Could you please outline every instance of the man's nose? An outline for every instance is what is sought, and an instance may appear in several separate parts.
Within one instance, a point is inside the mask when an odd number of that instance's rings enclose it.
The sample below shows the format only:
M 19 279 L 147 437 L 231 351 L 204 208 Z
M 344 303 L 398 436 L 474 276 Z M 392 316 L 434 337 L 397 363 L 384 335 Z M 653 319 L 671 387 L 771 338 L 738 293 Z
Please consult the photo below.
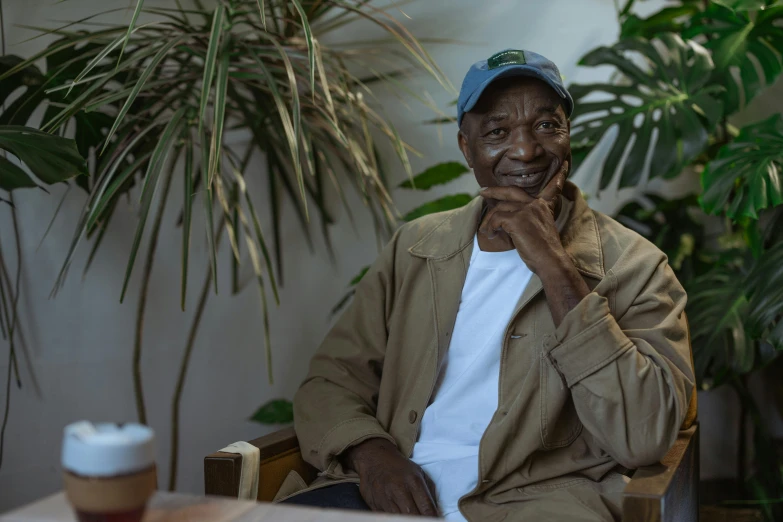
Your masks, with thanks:
M 526 130 L 520 130 L 512 136 L 511 146 L 506 154 L 508 158 L 522 162 L 527 163 L 531 162 L 543 154 L 544 152 L 543 148 L 535 137 L 533 133 Z

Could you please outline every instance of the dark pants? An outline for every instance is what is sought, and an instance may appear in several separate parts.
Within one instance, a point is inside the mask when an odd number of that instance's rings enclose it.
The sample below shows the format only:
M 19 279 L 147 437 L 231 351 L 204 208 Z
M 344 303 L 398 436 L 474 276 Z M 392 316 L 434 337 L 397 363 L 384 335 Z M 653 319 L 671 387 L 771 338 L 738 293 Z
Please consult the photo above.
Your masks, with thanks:
M 361 496 L 358 484 L 352 483 L 342 483 L 331 486 L 321 488 L 293 496 L 281 502 L 281 504 L 290 504 L 313 507 L 353 510 L 370 511 L 370 509 Z

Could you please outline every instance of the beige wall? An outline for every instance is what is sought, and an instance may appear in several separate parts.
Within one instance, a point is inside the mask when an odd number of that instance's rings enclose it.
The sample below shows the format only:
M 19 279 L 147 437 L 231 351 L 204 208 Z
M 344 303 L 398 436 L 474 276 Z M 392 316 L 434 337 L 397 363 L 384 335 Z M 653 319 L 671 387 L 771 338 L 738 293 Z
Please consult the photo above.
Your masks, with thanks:
M 13 390 L 5 459 L 0 475 L 0 512 L 57 490 L 60 486 L 58 460 L 62 426 L 77 419 L 135 421 L 131 374 L 131 353 L 141 262 L 137 264 L 127 301 L 119 305 L 118 298 L 135 222 L 134 205 L 121 205 L 89 275 L 82 281 L 81 272 L 89 247 L 84 243 L 62 292 L 53 300 L 47 299 L 69 243 L 85 194 L 72 189 L 47 238 L 39 245 L 64 189 L 55 186 L 49 195 L 37 190 L 17 193 L 17 212 L 21 220 L 24 263 L 22 312 L 37 389 L 26 364 L 22 363 L 24 388 Z M 285 283 L 280 307 L 272 311 L 275 385 L 267 383 L 258 297 L 252 285 L 236 296 L 230 296 L 225 244 L 220 260 L 220 294 L 210 298 L 193 356 L 182 407 L 179 490 L 203 493 L 202 456 L 231 442 L 264 434 L 270 429 L 245 421 L 258 405 L 273 397 L 291 397 L 305 373 L 308 359 L 329 327 L 329 311 L 358 269 L 373 260 L 377 247 L 369 221 L 359 209 L 355 233 L 336 205 L 337 225 L 331 230 L 338 263 L 331 265 L 316 231 L 315 255 L 310 254 L 289 208 L 285 237 Z M 607 78 L 608 70 L 576 69 L 575 62 L 588 49 L 615 41 L 617 31 L 612 0 L 491 0 L 422 0 L 405 7 L 406 25 L 420 37 L 461 39 L 466 44 L 430 46 L 433 55 L 456 86 L 471 63 L 505 47 L 521 47 L 542 52 L 557 63 L 569 82 Z M 190 288 L 187 312 L 179 311 L 180 237 L 173 214 L 166 216 L 151 285 L 145 325 L 143 368 L 149 420 L 158 435 L 160 482 L 165 484 L 168 474 L 170 403 L 177 369 L 205 268 L 206 243 L 200 233 L 193 234 Z M 386 110 L 405 138 L 421 150 L 424 157 L 412 159 L 415 171 L 440 161 L 461 159 L 455 140 L 456 129 L 420 125 L 431 114 L 414 102 L 405 105 L 392 96 L 381 95 Z M 9 52 L 28 55 L 45 44 L 44 40 L 22 42 L 32 34 L 14 24 L 49 25 L 55 20 L 76 19 L 99 8 L 90 0 L 74 0 L 54 5 L 53 0 L 4 1 Z M 0 235 L 5 255 L 12 268 L 16 263 L 9 251 L 13 239 L 8 206 L 0 205 Z M 443 109 L 456 96 L 442 92 L 431 80 L 420 78 L 410 83 L 416 89 L 427 88 Z M 400 209 L 404 211 L 433 196 L 395 192 Z M 707 461 L 702 469 L 707 475 L 731 474 L 731 463 Z M 610 193 L 591 201 L 596 208 L 610 212 L 618 203 L 618 194 Z M 594 191 L 587 164 L 573 179 L 588 192 Z M 475 191 L 475 182 L 466 178 L 438 192 Z M 732 423 L 724 418 L 710 424 L 716 432 L 725 433 Z M 128 6 L 129 0 L 102 2 L 101 9 Z M 0 375 L 5 375 L 6 346 L 0 344 Z M 405 177 L 401 169 L 390 160 L 395 180 Z M 112 15 L 115 20 L 128 21 L 128 10 Z M 651 10 L 663 4 L 658 0 L 641 5 Z M 374 33 L 358 27 L 352 37 Z M 702 400 L 703 413 L 711 408 L 709 397 Z M 229 139 L 240 144 L 245 138 L 240 134 Z M 721 454 L 728 454 L 733 447 L 729 442 Z M 174 5 L 173 1 L 160 1 L 156 5 Z

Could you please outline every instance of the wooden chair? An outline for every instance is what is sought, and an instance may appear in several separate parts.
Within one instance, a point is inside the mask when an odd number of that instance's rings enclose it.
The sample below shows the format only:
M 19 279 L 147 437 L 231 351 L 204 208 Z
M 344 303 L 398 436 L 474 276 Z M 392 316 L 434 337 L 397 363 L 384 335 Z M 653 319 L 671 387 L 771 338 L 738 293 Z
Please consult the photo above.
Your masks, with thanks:
M 698 425 L 694 424 L 689 429 L 681 431 L 675 444 L 658 465 L 636 469 L 625 491 L 623 505 L 623 520 L 637 522 L 694 522 L 698 520 L 698 472 L 699 462 Z M 303 460 L 293 427 L 253 440 L 249 442 L 260 449 L 260 470 L 258 500 L 268 502 L 272 500 L 290 470 L 296 470 L 308 484 L 316 477 L 318 471 Z M 205 491 L 206 495 L 217 495 L 234 497 L 238 495 L 241 464 L 241 455 L 218 452 L 207 456 L 204 461 Z

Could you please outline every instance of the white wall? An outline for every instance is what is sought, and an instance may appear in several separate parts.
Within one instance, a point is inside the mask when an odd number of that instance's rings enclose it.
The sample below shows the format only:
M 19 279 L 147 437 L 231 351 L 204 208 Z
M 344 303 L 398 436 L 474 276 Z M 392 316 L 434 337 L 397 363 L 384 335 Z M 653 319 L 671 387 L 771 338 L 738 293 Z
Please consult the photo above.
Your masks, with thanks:
M 30 359 L 39 390 L 34 386 L 26 363 L 22 361 L 24 388 L 12 392 L 5 458 L 0 475 L 0 512 L 59 489 L 60 485 L 58 462 L 61 428 L 75 419 L 135 421 L 131 374 L 131 354 L 142 256 L 138 261 L 125 304 L 117 303 L 135 223 L 134 206 L 121 206 L 91 271 L 83 281 L 80 274 L 90 247 L 83 245 L 64 288 L 54 301 L 47 299 L 68 245 L 84 196 L 78 189 L 72 190 L 46 239 L 38 246 L 64 189 L 56 186 L 49 195 L 39 191 L 18 192 L 16 206 L 21 223 L 24 264 L 22 311 Z M 356 235 L 343 212 L 337 210 L 338 224 L 331 230 L 338 262 L 331 266 L 316 231 L 316 255 L 309 253 L 293 215 L 285 232 L 285 284 L 280 307 L 272 311 L 275 385 L 267 383 L 257 291 L 251 286 L 235 297 L 230 295 L 225 247 L 220 270 L 220 294 L 210 298 L 193 356 L 182 407 L 179 490 L 203 493 L 202 457 L 228 443 L 265 434 L 269 429 L 245 420 L 258 405 L 272 397 L 291 397 L 305 374 L 308 360 L 329 327 L 329 309 L 341 297 L 350 278 L 376 256 L 376 243 L 369 222 L 359 210 Z M 399 16 L 416 35 L 461 40 L 467 44 L 430 46 L 433 56 L 456 86 L 471 63 L 507 46 L 540 51 L 559 64 L 568 81 L 588 81 L 606 77 L 608 70 L 578 69 L 574 64 L 583 53 L 600 44 L 611 44 L 617 36 L 613 0 L 491 0 L 420 1 L 404 7 L 409 19 Z M 149 420 L 159 437 L 159 481 L 165 485 L 168 475 L 170 405 L 177 369 L 205 269 L 205 242 L 201 234 L 194 232 L 188 310 L 179 311 L 180 237 L 173 213 L 165 218 L 151 286 L 145 324 L 143 368 Z M 462 160 L 455 141 L 456 129 L 420 125 L 430 114 L 414 101 L 407 107 L 392 96 L 380 96 L 403 137 L 422 151 L 423 157 L 413 159 L 414 172 L 443 160 Z M 4 1 L 9 52 L 28 55 L 45 44 L 45 40 L 22 42 L 32 34 L 14 24 L 51 25 L 53 20 L 75 19 L 99 9 L 90 0 L 74 0 L 54 5 L 53 0 Z M 8 207 L 0 205 L 0 236 L 7 261 L 15 271 L 16 261 L 10 252 L 13 238 Z M 411 85 L 428 89 L 443 110 L 455 96 L 444 92 L 432 81 L 421 77 Z M 394 193 L 403 212 L 433 196 Z M 438 192 L 475 191 L 475 182 L 466 178 Z M 618 200 L 611 194 L 593 202 L 598 209 L 612 211 Z M 128 6 L 128 0 L 104 1 L 100 9 Z M 0 376 L 7 371 L 5 345 L 0 345 Z M 574 179 L 590 192 L 585 169 Z M 396 180 L 404 178 L 403 170 L 390 160 Z M 653 11 L 662 1 L 643 2 L 642 7 Z M 126 22 L 130 12 L 122 11 L 112 19 Z M 707 474 L 730 471 L 703 467 Z M 357 27 L 355 35 L 375 33 Z

